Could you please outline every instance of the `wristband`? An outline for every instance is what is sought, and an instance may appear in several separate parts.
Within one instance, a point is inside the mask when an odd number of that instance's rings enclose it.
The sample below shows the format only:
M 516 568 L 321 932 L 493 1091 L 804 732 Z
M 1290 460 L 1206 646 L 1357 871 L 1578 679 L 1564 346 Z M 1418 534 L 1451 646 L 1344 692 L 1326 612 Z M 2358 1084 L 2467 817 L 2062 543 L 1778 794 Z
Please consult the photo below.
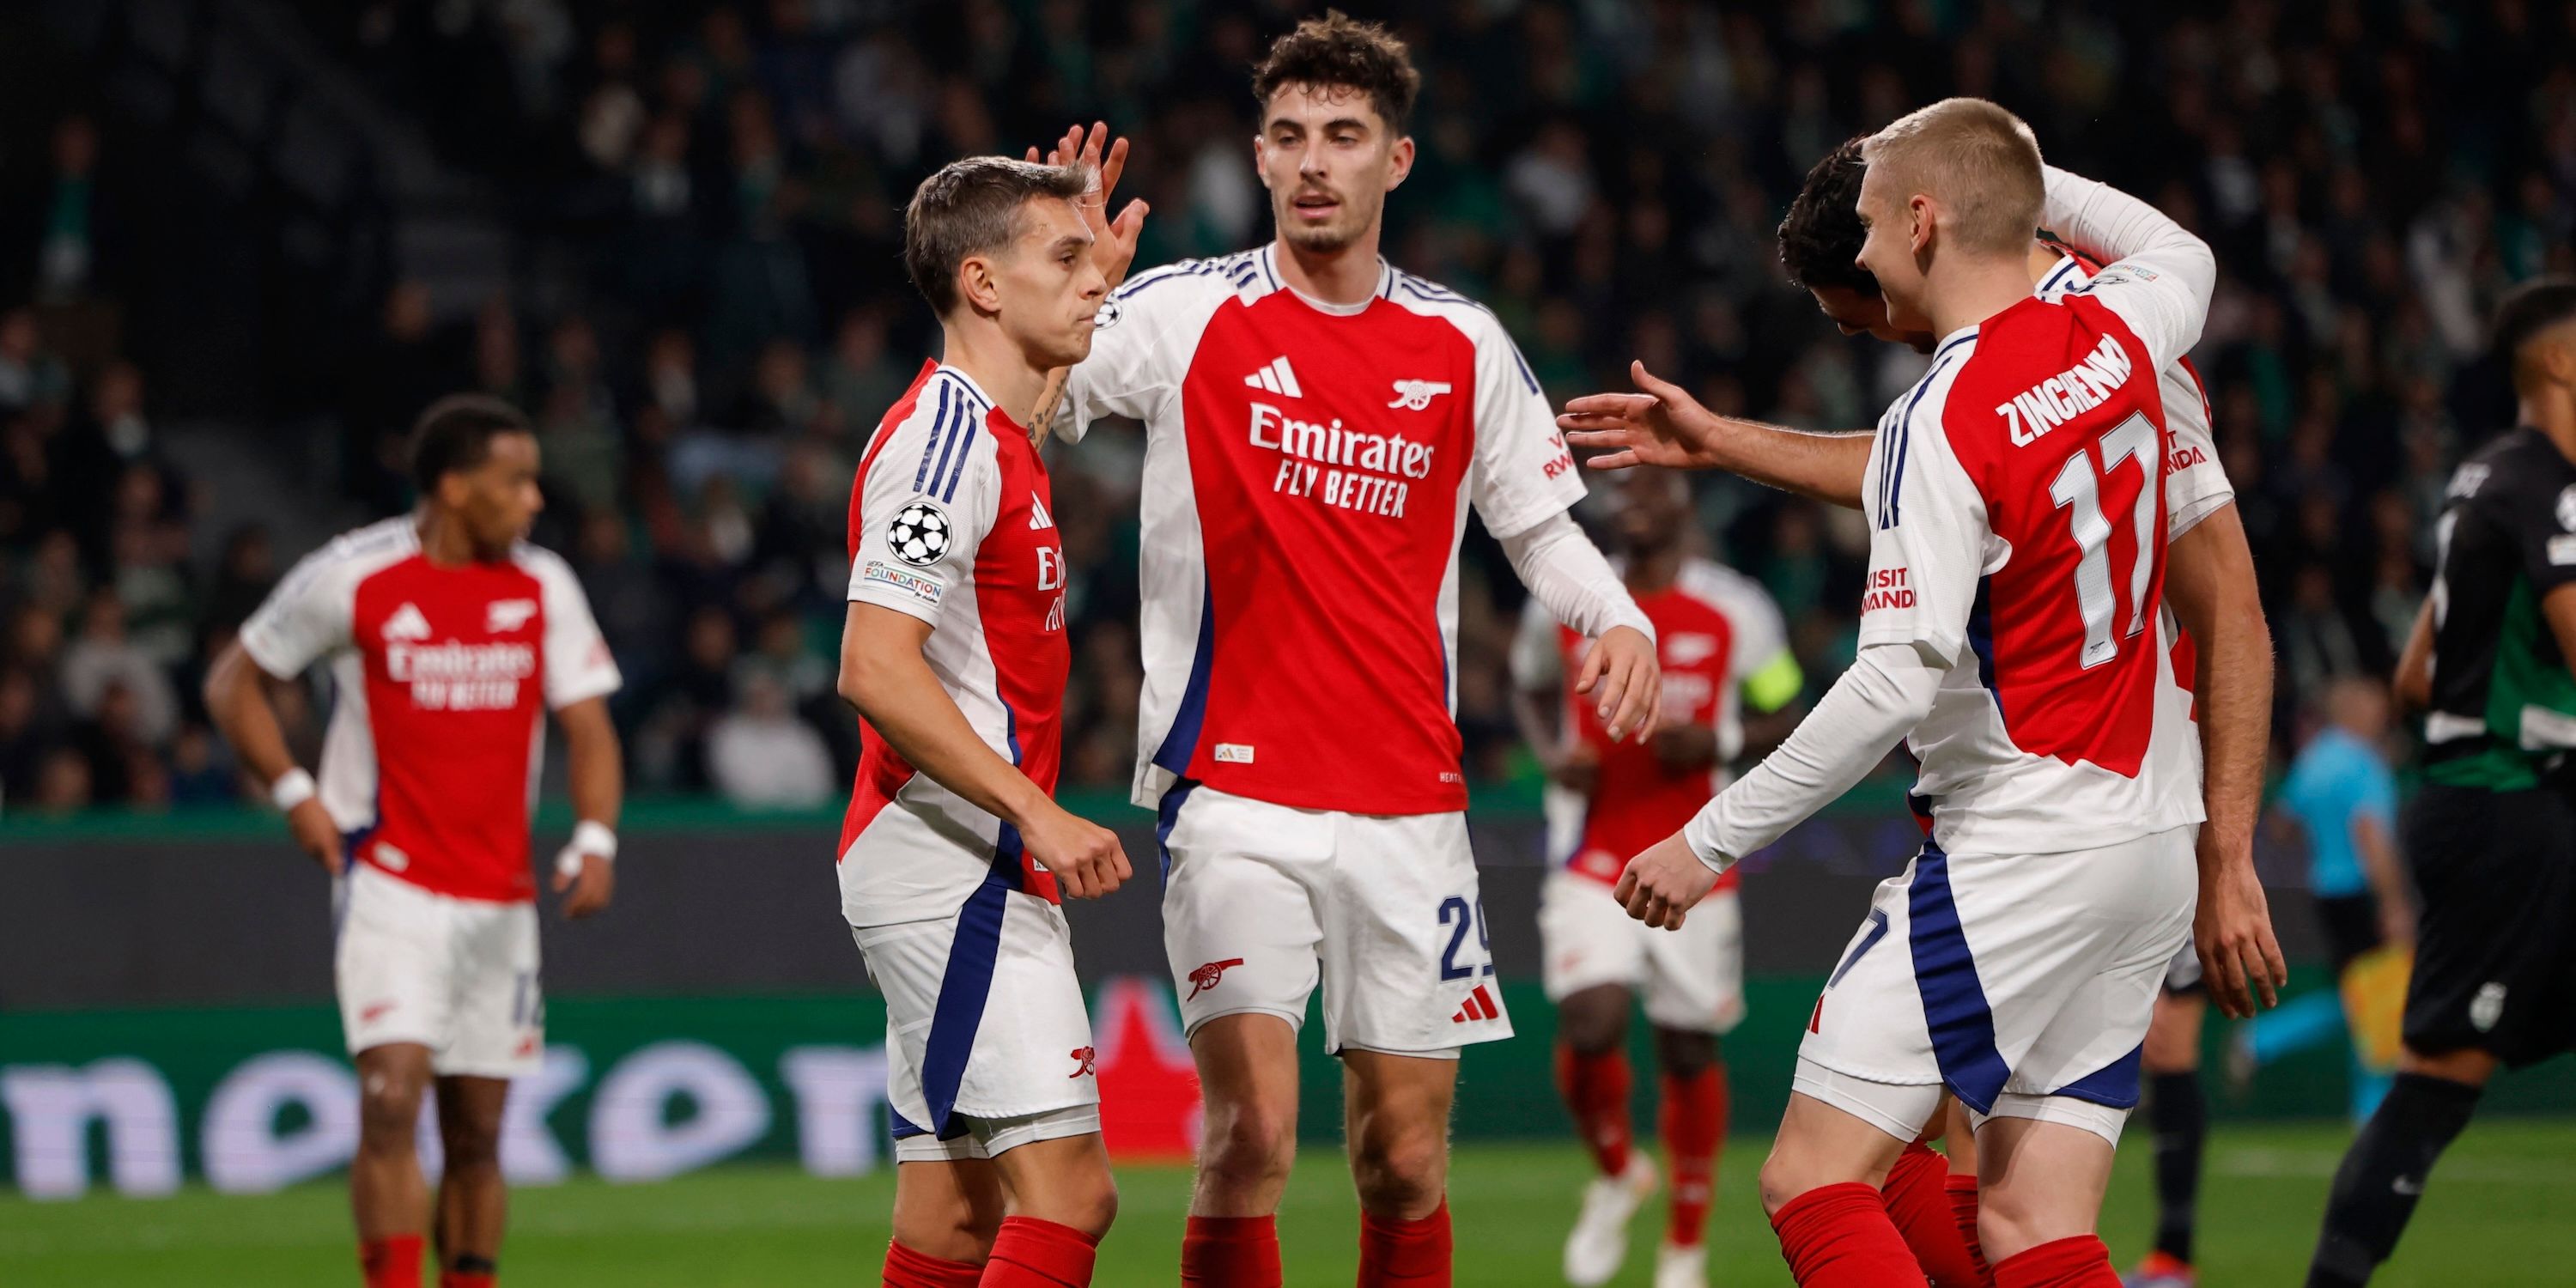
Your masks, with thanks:
M 559 874 L 567 877 L 578 876 L 584 855 L 596 855 L 604 861 L 614 862 L 617 849 L 617 836 L 607 825 L 591 820 L 583 820 L 577 823 L 570 841 L 558 855 L 556 867 Z
M 318 789 L 314 777 L 302 767 L 291 768 L 273 782 L 270 788 L 271 803 L 282 813 L 290 812 L 317 795 Z

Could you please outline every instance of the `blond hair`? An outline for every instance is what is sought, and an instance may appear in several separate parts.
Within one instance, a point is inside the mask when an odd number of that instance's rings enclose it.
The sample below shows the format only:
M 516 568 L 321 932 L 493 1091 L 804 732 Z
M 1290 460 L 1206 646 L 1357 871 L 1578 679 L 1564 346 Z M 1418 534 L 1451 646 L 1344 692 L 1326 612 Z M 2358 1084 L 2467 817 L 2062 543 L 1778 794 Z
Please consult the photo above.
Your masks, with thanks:
M 1866 140 L 1862 151 L 1867 165 L 1906 198 L 1919 193 L 1936 199 L 1944 210 L 1943 231 L 1971 252 L 2017 253 L 2027 248 L 2039 223 L 2044 194 L 2041 155 L 2034 133 L 2019 117 L 1988 100 L 1961 97 L 1942 100 L 1903 116 Z

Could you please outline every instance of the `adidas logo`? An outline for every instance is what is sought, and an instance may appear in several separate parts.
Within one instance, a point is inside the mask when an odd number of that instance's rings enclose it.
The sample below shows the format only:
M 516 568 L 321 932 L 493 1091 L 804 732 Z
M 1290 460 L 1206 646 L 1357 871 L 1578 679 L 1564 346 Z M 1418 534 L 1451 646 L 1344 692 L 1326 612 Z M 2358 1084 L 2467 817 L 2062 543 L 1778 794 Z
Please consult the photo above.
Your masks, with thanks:
M 433 633 L 422 612 L 413 603 L 405 602 L 389 617 L 382 630 L 382 637 L 388 641 L 426 639 Z
M 1499 1011 L 1487 987 L 1479 983 L 1469 995 L 1462 1007 L 1452 1018 L 1453 1023 L 1465 1023 L 1498 1018 Z
M 1302 398 L 1302 390 L 1284 354 L 1243 379 L 1247 386 L 1262 389 L 1288 397 Z
M 1053 528 L 1055 524 L 1044 503 L 1033 491 L 1031 499 L 1031 513 L 1027 525 L 1030 530 L 1039 530 Z

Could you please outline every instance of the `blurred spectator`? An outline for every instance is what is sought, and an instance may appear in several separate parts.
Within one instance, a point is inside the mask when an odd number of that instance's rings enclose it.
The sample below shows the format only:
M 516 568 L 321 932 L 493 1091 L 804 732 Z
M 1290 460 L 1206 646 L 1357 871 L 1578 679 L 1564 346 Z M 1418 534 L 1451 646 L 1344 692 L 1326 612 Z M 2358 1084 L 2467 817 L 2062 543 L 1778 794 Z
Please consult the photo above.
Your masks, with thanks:
M 715 722 L 708 733 L 707 761 L 715 787 L 731 804 L 753 808 L 793 808 L 823 806 L 838 790 L 832 758 L 821 736 L 792 713 L 787 686 L 768 672 L 755 670 L 744 675 L 740 704 Z
M 162 744 L 176 730 L 178 699 L 164 667 L 127 638 L 124 606 L 112 590 L 103 588 L 91 594 L 84 608 L 79 631 L 62 651 L 60 685 L 73 714 L 99 723 L 113 719 L 114 733 L 136 737 L 146 744 Z

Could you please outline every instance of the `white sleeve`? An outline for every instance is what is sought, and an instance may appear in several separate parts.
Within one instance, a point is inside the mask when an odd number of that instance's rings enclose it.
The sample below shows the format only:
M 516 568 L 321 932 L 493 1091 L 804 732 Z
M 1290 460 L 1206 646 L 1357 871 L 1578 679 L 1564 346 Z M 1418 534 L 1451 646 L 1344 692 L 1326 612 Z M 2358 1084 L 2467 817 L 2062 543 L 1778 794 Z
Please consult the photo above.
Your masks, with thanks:
M 1487 529 L 1499 540 L 1524 532 L 1552 516 L 1561 515 L 1584 496 L 1584 485 L 1537 380 L 1502 326 L 1491 314 L 1479 309 L 1460 323 L 1474 342 L 1475 361 L 1474 452 L 1470 467 L 1470 496 Z
M 2216 259 L 2207 244 L 2146 202 L 2098 182 L 2050 166 L 2046 171 L 2043 222 L 2073 244 L 2112 262 L 2070 293 L 2091 295 L 2120 315 L 2148 348 L 2155 369 L 2161 371 L 2196 345 L 2206 320 L 2216 280 Z
M 266 673 L 277 678 L 293 678 L 319 659 L 350 644 L 354 607 L 354 586 L 350 566 L 337 539 L 298 562 L 241 627 L 238 638 L 245 653 Z
M 1554 618 L 1587 637 L 1596 637 L 1617 626 L 1637 628 L 1650 642 L 1656 638 L 1654 628 L 1626 590 L 1620 578 L 1570 515 L 1560 510 L 1499 540 L 1509 562 L 1532 595 Z
M 549 709 L 558 710 L 618 691 L 622 684 L 621 673 L 600 630 L 579 579 L 567 563 L 550 552 L 532 549 L 526 561 L 542 587 L 545 630 L 543 645 L 545 698 Z
M 2169 541 L 2180 537 L 2208 516 L 2234 500 L 2234 492 L 2221 463 L 2211 426 L 2211 414 L 2202 388 L 2189 362 L 2178 362 L 2161 372 L 2160 389 L 2171 446 L 2165 480 Z
M 1780 747 L 1699 811 L 1683 830 L 1684 839 L 1704 864 L 1721 871 L 1743 856 L 1765 847 L 1867 776 L 1898 738 L 1922 720 L 1932 706 L 1947 664 L 1918 646 L 1882 644 L 1863 647 L 1852 664 Z
M 999 466 L 977 412 L 953 406 L 946 415 L 924 407 L 888 431 L 893 435 L 865 470 L 852 511 L 850 601 L 888 607 L 937 626 L 945 596 L 971 581 L 977 548 L 992 527 L 998 506 Z
M 1211 315 L 1233 294 L 1232 281 L 1214 268 L 1218 261 L 1186 261 L 1143 273 L 1124 284 L 1103 303 L 1096 317 L 1089 357 L 1069 370 L 1063 398 L 1049 426 L 1052 436 L 1067 442 L 1080 442 L 1096 419 L 1110 415 L 1150 421 L 1168 400 L 1176 397 L 1197 337 Z
M 1509 651 L 1509 667 L 1515 687 L 1524 690 L 1551 689 L 1563 682 L 1564 661 L 1560 643 L 1559 624 L 1543 603 L 1533 595 L 1524 601 Z
M 1966 631 L 1991 536 L 1985 500 L 1952 451 L 1941 423 L 1941 395 L 1918 397 L 1877 434 L 1864 476 L 1863 514 L 1871 526 L 1870 564 L 1861 605 L 1858 644 L 1921 644 L 1944 662 L 1955 661 L 1966 646 Z M 1926 380 L 1944 382 L 1946 374 L 1938 369 Z

